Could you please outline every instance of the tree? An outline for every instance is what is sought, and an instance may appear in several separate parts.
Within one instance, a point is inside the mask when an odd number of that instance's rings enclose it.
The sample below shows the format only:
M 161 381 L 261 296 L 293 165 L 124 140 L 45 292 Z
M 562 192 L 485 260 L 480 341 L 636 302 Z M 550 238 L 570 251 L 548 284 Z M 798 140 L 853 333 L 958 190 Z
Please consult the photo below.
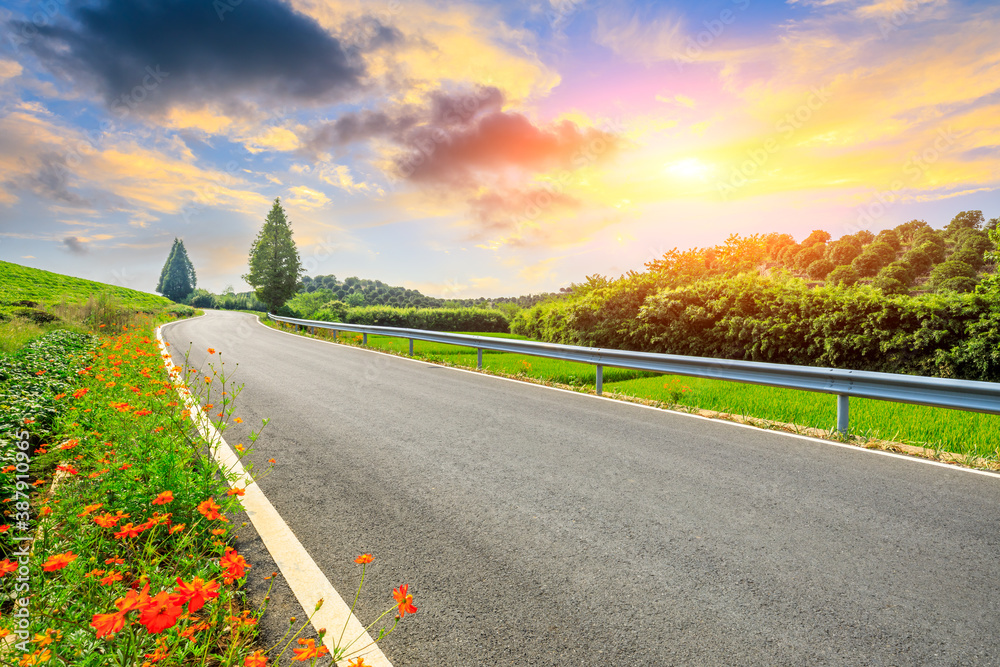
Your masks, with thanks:
M 195 270 L 188 256 L 182 240 L 175 238 L 172 248 L 162 269 L 156 291 L 172 301 L 180 302 L 187 298 L 194 290 L 196 286 L 196 275 Z
M 836 266 L 830 260 L 824 259 L 818 259 L 809 265 L 806 272 L 808 277 L 815 280 L 824 280 L 827 276 Z
M 298 291 L 300 284 L 300 277 L 303 272 L 298 252 L 292 234 L 289 221 L 288 221 L 277 197 L 262 227 L 252 245 L 249 258 L 249 273 L 241 277 L 254 288 L 256 297 L 266 304 L 271 312 L 275 312 Z

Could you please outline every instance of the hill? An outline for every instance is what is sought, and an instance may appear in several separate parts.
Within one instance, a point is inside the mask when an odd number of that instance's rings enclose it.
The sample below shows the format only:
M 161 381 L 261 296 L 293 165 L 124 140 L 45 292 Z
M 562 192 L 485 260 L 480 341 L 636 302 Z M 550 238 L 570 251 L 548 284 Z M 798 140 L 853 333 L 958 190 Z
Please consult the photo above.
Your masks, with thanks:
M 98 294 L 107 294 L 120 302 L 123 307 L 141 310 L 158 310 L 175 304 L 164 297 L 127 288 L 74 277 L 6 262 L 0 260 L 0 309 L 30 306 L 21 302 L 50 306 L 58 304 L 82 304 Z

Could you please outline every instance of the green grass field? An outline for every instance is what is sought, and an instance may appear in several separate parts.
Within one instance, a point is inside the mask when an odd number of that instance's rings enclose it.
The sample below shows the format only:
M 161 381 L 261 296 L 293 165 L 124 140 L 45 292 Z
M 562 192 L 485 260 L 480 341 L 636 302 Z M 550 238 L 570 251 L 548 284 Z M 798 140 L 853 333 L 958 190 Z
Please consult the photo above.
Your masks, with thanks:
M 162 296 L 0 261 L 0 354 L 9 353 L 20 348 L 33 339 L 53 329 L 84 330 L 97 328 L 101 325 L 121 325 L 133 321 L 138 312 L 157 317 L 172 312 L 179 314 L 190 314 L 194 311 L 186 306 L 179 306 Z
M 100 293 L 108 294 L 126 307 L 138 309 L 156 310 L 171 306 L 174 303 L 164 297 L 118 286 L 111 285 L 0 261 L 0 304 L 8 305 L 27 300 L 47 305 L 64 304 L 81 304 Z
M 604 394 L 618 394 L 684 408 L 702 409 L 832 431 L 836 422 L 836 396 L 725 381 L 678 376 L 664 376 L 647 372 L 604 367 Z M 850 429 L 851 435 L 928 447 L 948 452 L 992 460 L 1000 460 L 1000 416 L 855 398 L 851 400 Z M 501 352 L 483 351 L 483 370 L 509 375 L 518 375 L 593 391 L 597 371 L 592 365 Z M 476 348 L 415 341 L 414 355 L 428 360 L 472 368 L 477 366 Z M 369 335 L 367 347 L 408 354 L 408 339 Z M 340 341 L 360 344 L 360 335 L 340 332 Z M 511 334 L 477 334 L 472 335 L 528 339 Z

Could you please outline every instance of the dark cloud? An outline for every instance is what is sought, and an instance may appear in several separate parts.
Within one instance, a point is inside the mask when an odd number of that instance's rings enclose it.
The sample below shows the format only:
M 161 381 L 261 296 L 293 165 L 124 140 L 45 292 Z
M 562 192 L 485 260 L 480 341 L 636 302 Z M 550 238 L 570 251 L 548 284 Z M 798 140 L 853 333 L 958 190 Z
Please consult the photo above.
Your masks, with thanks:
M 311 154 L 341 147 L 354 142 L 363 141 L 377 137 L 387 137 L 402 141 L 406 130 L 410 129 L 420 121 L 420 117 L 414 113 L 406 112 L 393 115 L 385 112 L 364 110 L 364 111 L 346 113 L 334 121 L 328 122 L 310 130 L 303 142 L 306 151 Z
M 76 81 L 86 80 L 94 84 L 112 109 L 124 116 L 124 110 L 154 111 L 180 103 L 224 102 L 229 99 L 248 97 L 258 100 L 278 102 L 291 98 L 300 102 L 323 102 L 341 99 L 360 87 L 363 68 L 358 57 L 311 19 L 278 0 L 225 1 L 191 0 L 100 0 L 96 3 L 75 3 L 70 11 L 74 21 L 43 27 L 29 46 L 48 67 Z M 395 38 L 389 29 L 376 28 L 372 38 L 384 41 Z
M 68 236 L 63 239 L 63 247 L 71 253 L 79 255 L 87 254 L 89 250 L 85 243 L 75 236 Z
M 65 156 L 52 152 L 39 155 L 41 164 L 35 172 L 24 177 L 19 185 L 28 189 L 43 197 L 73 206 L 87 207 L 92 205 L 90 201 L 69 189 L 70 170 Z
M 345 113 L 335 120 L 320 125 L 311 129 L 303 139 L 304 151 L 313 156 L 321 152 L 342 147 L 351 143 L 364 141 L 374 138 L 387 138 L 401 145 L 408 145 L 407 133 L 418 125 L 424 125 L 429 130 L 444 128 L 451 130 L 465 126 L 483 113 L 499 111 L 504 99 L 502 92 L 494 87 L 480 87 L 474 92 L 459 94 L 436 91 L 431 93 L 428 105 L 422 109 L 409 104 L 390 111 L 380 110 L 376 111 L 368 110 Z

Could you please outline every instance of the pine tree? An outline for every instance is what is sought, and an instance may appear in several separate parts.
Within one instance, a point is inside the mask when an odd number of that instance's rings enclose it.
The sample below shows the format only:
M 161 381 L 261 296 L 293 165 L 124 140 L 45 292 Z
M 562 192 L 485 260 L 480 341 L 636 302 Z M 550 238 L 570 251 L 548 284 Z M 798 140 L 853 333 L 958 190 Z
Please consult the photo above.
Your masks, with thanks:
M 276 198 L 272 208 L 251 247 L 249 259 L 249 273 L 241 277 L 254 288 L 256 297 L 267 305 L 271 313 L 276 311 L 299 290 L 300 284 L 300 277 L 303 272 L 298 252 L 293 239 L 290 225 L 280 204 L 280 199 Z
M 194 291 L 196 284 L 196 275 L 195 270 L 188 256 L 182 240 L 175 238 L 171 251 L 162 269 L 156 291 L 175 302 L 181 302 Z

